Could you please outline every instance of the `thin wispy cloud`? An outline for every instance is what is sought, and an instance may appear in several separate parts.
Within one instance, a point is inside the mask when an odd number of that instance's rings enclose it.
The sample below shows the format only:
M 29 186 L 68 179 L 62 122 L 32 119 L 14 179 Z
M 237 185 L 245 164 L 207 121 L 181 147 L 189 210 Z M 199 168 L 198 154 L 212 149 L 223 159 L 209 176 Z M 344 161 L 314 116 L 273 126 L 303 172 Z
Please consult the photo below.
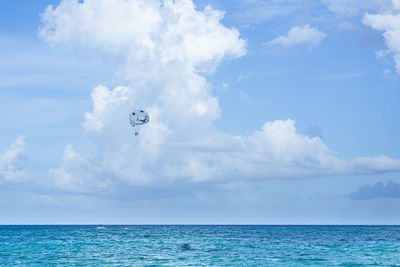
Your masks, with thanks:
M 365 0 L 361 1 L 355 0 L 325 0 L 323 1 L 331 11 L 340 16 L 350 17 L 362 14 L 364 12 L 375 10 L 381 12 L 389 11 L 392 7 L 397 5 L 398 0 Z
M 360 73 L 332 73 L 334 74 L 328 74 L 314 77 L 310 77 L 313 79 L 326 80 L 345 80 L 361 78 L 364 76 Z
M 295 26 L 289 30 L 287 34 L 283 36 L 278 37 L 264 44 L 270 46 L 275 46 L 290 47 L 298 45 L 306 45 L 310 49 L 318 47 L 321 42 L 326 36 L 326 34 L 320 31 L 316 27 L 312 27 L 308 24 L 304 24 L 306 25 Z

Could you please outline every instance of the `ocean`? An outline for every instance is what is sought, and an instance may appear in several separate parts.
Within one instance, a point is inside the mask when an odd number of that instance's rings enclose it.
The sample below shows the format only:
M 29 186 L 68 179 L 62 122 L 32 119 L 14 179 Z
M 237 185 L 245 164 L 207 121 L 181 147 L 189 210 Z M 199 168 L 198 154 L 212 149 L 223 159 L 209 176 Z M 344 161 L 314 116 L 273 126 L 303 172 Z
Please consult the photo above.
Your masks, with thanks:
M 363 266 L 367 265 L 384 266 L 400 266 L 400 226 L 304 226 L 204 225 L 106 225 L 102 230 L 98 225 L 36 226 L 4 226 L 0 227 L 0 266 L 46 266 L 50 265 L 81 266 L 161 266 L 165 265 L 174 266 Z

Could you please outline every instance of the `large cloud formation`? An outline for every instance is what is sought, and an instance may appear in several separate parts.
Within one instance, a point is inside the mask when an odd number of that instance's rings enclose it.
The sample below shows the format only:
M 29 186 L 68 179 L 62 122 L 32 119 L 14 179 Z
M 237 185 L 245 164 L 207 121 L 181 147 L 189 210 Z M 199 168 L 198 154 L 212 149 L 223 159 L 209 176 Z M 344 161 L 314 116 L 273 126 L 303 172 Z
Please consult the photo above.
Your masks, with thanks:
M 70 145 L 65 150 L 62 166 L 49 171 L 50 180 L 61 189 L 82 192 L 106 191 L 121 185 L 144 186 L 176 183 L 227 182 L 241 180 L 256 180 L 276 178 L 291 178 L 350 173 L 369 173 L 395 171 L 400 171 L 400 161 L 383 156 L 358 158 L 350 160 L 338 159 L 319 138 L 302 135 L 296 132 L 295 122 L 289 119 L 266 122 L 261 129 L 247 136 L 232 136 L 220 131 L 213 124 L 220 114 L 218 100 L 213 94 L 204 74 L 213 72 L 223 60 L 240 57 L 246 54 L 245 43 L 236 29 L 228 28 L 221 23 L 224 14 L 208 6 L 203 10 L 196 10 L 191 0 L 112 0 L 88 0 L 81 2 L 74 0 L 65 0 L 55 7 L 49 6 L 43 14 L 43 24 L 39 32 L 41 38 L 53 45 L 64 43 L 75 43 L 112 53 L 125 59 L 121 68 L 125 85 L 110 89 L 101 85 L 95 87 L 92 92 L 93 110 L 85 114 L 84 128 L 94 147 L 91 152 L 77 151 Z M 138 107 L 146 110 L 151 116 L 150 123 L 143 128 L 139 137 L 134 137 L 128 121 L 129 111 Z

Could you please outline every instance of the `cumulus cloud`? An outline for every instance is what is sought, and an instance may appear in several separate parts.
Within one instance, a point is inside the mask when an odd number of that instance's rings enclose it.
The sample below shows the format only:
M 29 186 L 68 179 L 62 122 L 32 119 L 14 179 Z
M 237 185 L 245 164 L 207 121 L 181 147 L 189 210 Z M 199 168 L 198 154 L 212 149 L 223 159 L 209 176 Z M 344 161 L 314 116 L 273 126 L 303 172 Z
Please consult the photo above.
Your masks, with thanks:
M 6 149 L 0 154 L 0 182 L 18 182 L 28 177 L 30 172 L 22 167 L 23 158 L 23 154 L 25 146 L 24 136 L 18 136 L 14 142 Z
M 73 41 L 84 43 L 86 42 L 112 45 L 113 44 L 117 46 L 126 44 L 130 39 L 134 39 L 146 46 L 151 46 L 151 42 L 149 34 L 156 28 L 161 19 L 159 12 L 159 2 L 154 0 L 130 1 L 121 0 L 111 1 L 95 1 L 91 0 L 82 2 L 78 1 L 64 0 L 55 8 L 51 5 L 47 7 L 45 11 L 42 15 L 43 22 L 43 26 L 39 31 L 39 36 L 51 44 Z
M 311 27 L 307 24 L 305 25 L 295 26 L 289 30 L 286 36 L 281 36 L 266 43 L 266 45 L 271 46 L 280 46 L 289 47 L 302 44 L 307 45 L 310 49 L 319 46 L 320 42 L 326 37 L 326 34 L 320 31 L 315 27 Z
M 380 198 L 400 198 L 400 184 L 390 180 L 385 184 L 381 182 L 376 183 L 372 185 L 367 184 L 367 185 L 362 186 L 356 191 L 349 194 L 349 198 L 353 199 L 354 200 L 366 200 Z
M 101 85 L 96 86 L 91 93 L 93 109 L 85 113 L 83 125 L 87 138 L 94 147 L 89 151 L 78 151 L 69 146 L 65 150 L 61 166 L 49 170 L 49 177 L 56 187 L 70 191 L 85 192 L 108 192 L 131 186 L 143 187 L 176 184 L 222 183 L 246 180 L 257 180 L 281 178 L 294 178 L 349 173 L 370 173 L 400 170 L 400 161 L 383 156 L 344 160 L 337 158 L 317 136 L 311 137 L 297 133 L 294 121 L 289 119 L 266 122 L 261 129 L 246 136 L 232 136 L 217 129 L 213 123 L 221 114 L 218 100 L 212 93 L 210 85 L 203 74 L 214 70 L 224 60 L 243 56 L 246 52 L 244 41 L 236 29 L 225 27 L 221 22 L 224 13 L 207 6 L 204 10 L 196 10 L 191 0 L 162 1 L 126 0 L 88 0 L 81 2 L 74 0 L 65 0 L 55 7 L 48 7 L 44 13 L 40 36 L 50 44 L 77 43 L 112 53 L 125 59 L 122 69 L 125 85 L 111 88 Z M 301 42 L 316 47 L 326 35 L 308 25 L 294 27 L 283 42 L 287 45 Z M 146 110 L 150 115 L 150 123 L 141 128 L 139 137 L 135 137 L 128 121 L 129 111 L 139 108 Z
M 399 7 L 400 5 L 398 1 L 393 1 L 395 9 L 392 11 L 395 13 L 370 14 L 369 13 L 365 14 L 362 21 L 365 25 L 369 26 L 375 30 L 383 31 L 383 36 L 385 40 L 386 45 L 388 50 L 380 54 L 392 54 L 395 62 L 395 66 L 397 73 L 400 73 L 400 14 Z
M 70 42 L 75 42 L 88 45 L 98 46 L 117 51 L 126 50 L 127 62 L 134 65 L 138 62 L 154 64 L 158 62 L 162 65 L 175 62 L 185 63 L 189 67 L 195 67 L 200 68 L 204 63 L 208 67 L 213 63 L 218 64 L 222 59 L 241 56 L 245 53 L 245 41 L 239 38 L 239 32 L 235 29 L 226 28 L 219 22 L 223 17 L 224 13 L 213 9 L 209 6 L 205 7 L 203 11 L 197 11 L 191 0 L 166 0 L 161 2 L 157 0 L 116 0 L 112 1 L 102 0 L 87 0 L 81 3 L 76 0 L 64 0 L 56 8 L 49 6 L 42 15 L 43 25 L 39 31 L 39 36 L 51 44 Z M 130 75 L 139 70 L 130 65 Z M 149 72 L 148 64 L 145 64 L 145 70 L 140 74 L 145 74 Z M 153 72 L 148 75 L 156 74 Z
M 72 145 L 68 145 L 65 150 L 62 160 L 62 166 L 56 169 L 50 169 L 48 172 L 51 183 L 52 184 L 67 191 L 80 192 L 89 192 L 86 190 L 93 188 L 101 188 L 105 186 L 103 182 L 95 177 L 96 173 L 91 164 L 86 158 L 81 156 L 73 149 Z

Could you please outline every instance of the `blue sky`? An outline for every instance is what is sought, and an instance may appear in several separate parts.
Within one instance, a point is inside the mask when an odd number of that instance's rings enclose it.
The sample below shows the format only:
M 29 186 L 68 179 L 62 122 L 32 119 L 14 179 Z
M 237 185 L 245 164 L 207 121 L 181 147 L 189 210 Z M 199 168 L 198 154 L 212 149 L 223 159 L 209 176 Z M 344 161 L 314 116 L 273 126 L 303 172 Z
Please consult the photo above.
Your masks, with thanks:
M 397 20 L 400 16 L 400 4 L 397 0 L 339 1 L 234 0 L 163 1 L 120 0 L 110 1 L 7 1 L 0 2 L 0 118 L 3 122 L 0 137 L 0 224 L 104 223 L 161 224 L 167 223 L 280 224 L 399 224 L 400 184 L 399 97 L 400 50 Z M 142 128 L 139 137 L 134 136 L 126 114 L 136 106 L 147 110 L 151 118 L 150 123 Z

